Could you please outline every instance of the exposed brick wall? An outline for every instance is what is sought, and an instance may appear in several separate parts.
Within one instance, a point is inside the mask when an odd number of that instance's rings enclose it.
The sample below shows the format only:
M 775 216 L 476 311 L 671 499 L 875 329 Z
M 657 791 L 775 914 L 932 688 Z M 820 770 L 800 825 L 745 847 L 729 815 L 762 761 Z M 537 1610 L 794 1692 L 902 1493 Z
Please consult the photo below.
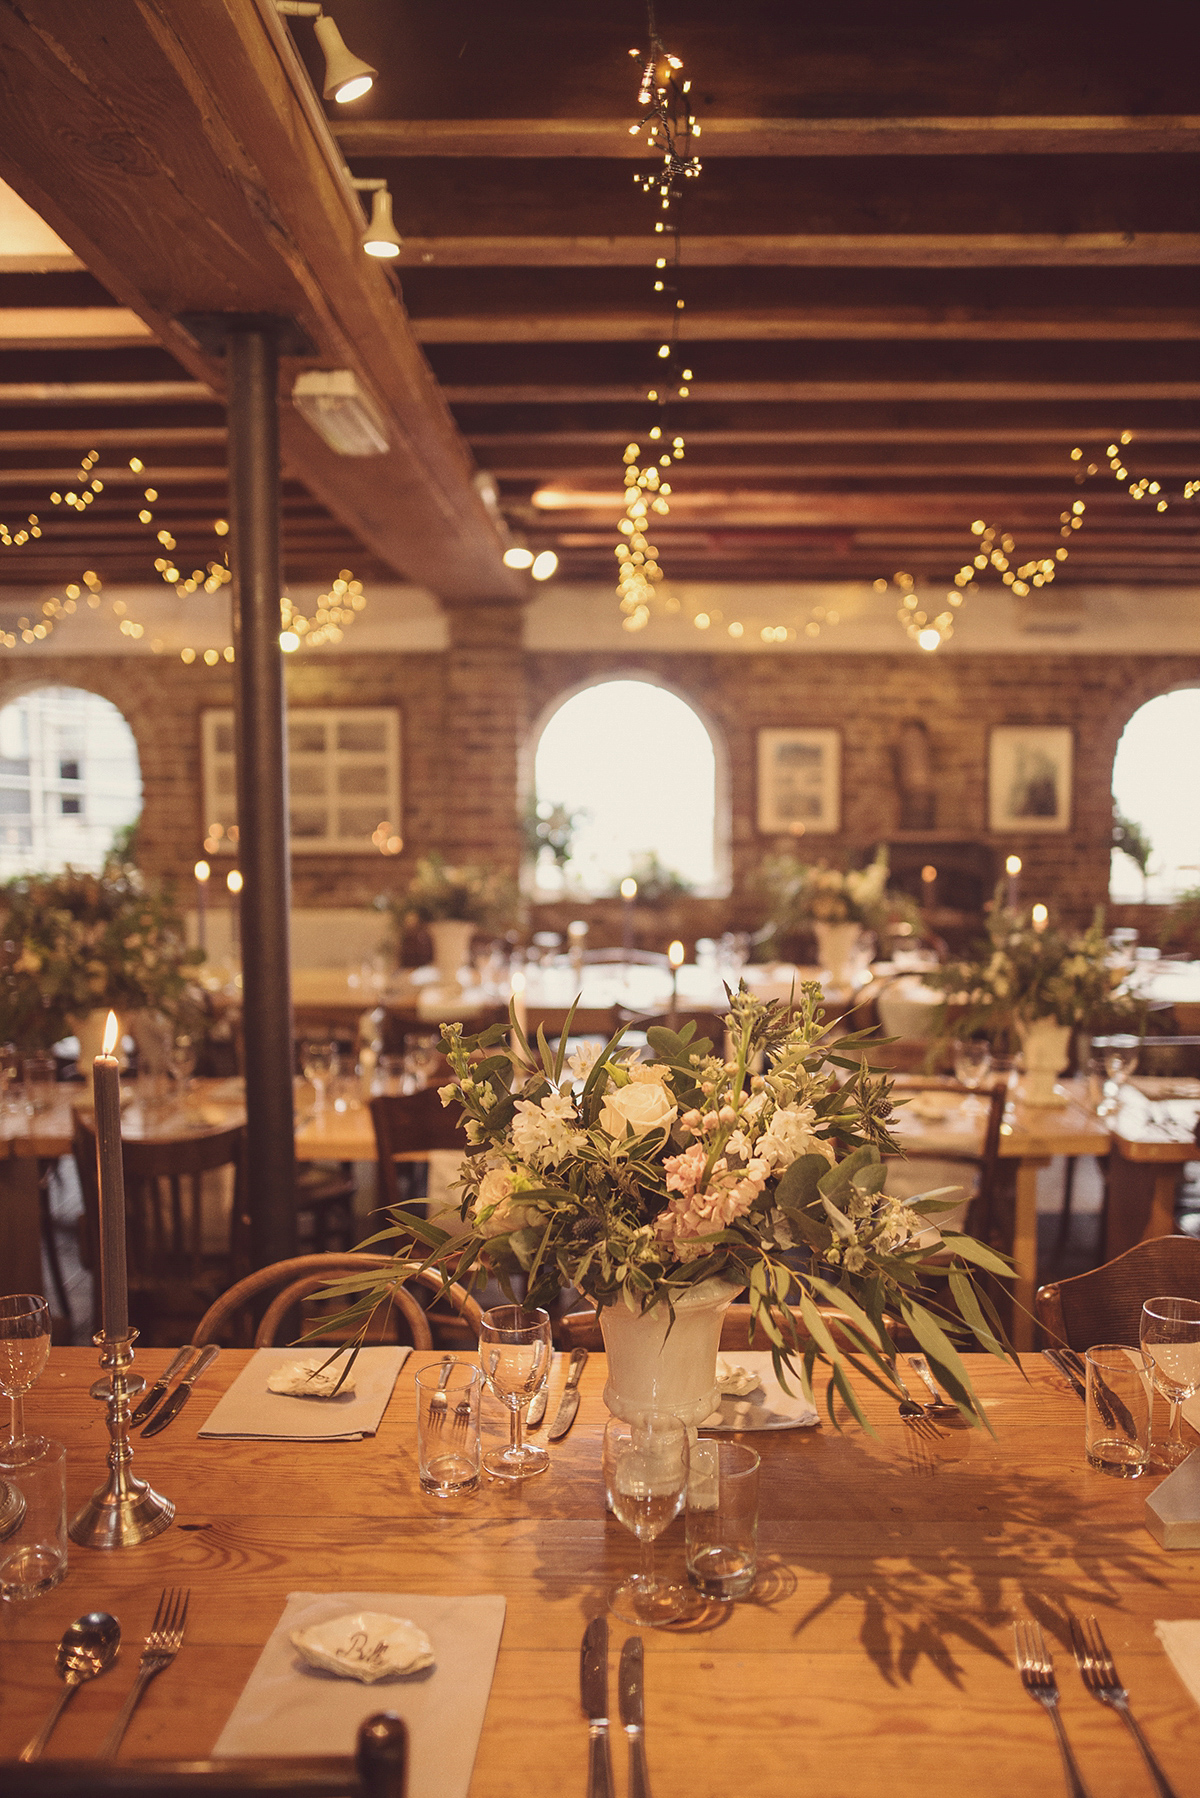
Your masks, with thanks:
M 678 655 L 524 652 L 512 609 L 501 605 L 452 612 L 449 652 L 313 656 L 288 663 L 288 690 L 292 705 L 398 705 L 403 721 L 404 855 L 297 859 L 293 894 L 297 905 L 359 905 L 404 882 L 415 855 L 433 846 L 515 868 L 519 855 L 518 754 L 530 721 L 566 692 L 599 676 L 645 669 L 694 702 L 725 739 L 731 783 L 735 918 L 743 922 L 737 898 L 768 842 L 756 832 L 756 732 L 767 726 L 831 726 L 843 732 L 843 833 L 809 841 L 831 857 L 896 833 L 899 814 L 891 752 L 904 721 L 919 717 L 928 729 L 938 789 L 936 829 L 945 836 L 986 841 L 988 728 L 999 723 L 1067 724 L 1076 732 L 1073 826 L 1063 835 L 996 840 L 998 848 L 1019 850 L 1027 866 L 1022 889 L 1082 918 L 1107 895 L 1111 764 L 1121 729 L 1140 703 L 1181 683 L 1200 680 L 1200 656 L 949 655 L 926 659 L 869 655 Z M 169 658 L 64 656 L 10 664 L 0 703 L 33 684 L 78 685 L 102 694 L 122 709 L 137 737 L 145 791 L 142 838 L 147 869 L 185 880 L 202 842 L 199 712 L 233 703 L 232 670 L 186 667 Z M 696 907 L 696 927 L 711 930 L 713 907 Z

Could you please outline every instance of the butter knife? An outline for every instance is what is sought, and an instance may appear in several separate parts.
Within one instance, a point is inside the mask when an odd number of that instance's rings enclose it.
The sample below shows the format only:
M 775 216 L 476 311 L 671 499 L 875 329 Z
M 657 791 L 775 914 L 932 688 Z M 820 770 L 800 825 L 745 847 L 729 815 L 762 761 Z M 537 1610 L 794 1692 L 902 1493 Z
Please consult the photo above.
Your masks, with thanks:
M 549 1371 L 546 1380 L 531 1401 L 525 1419 L 525 1429 L 535 1429 L 539 1427 L 544 1419 L 548 1399 L 549 1383 Z
M 607 1620 L 603 1615 L 593 1619 L 586 1628 L 582 1642 L 580 1680 L 582 1708 L 589 1721 L 589 1761 L 587 1798 L 612 1798 L 613 1782 L 609 1733 L 607 1664 L 608 1646 Z
M 130 1427 L 136 1427 L 145 1422 L 166 1395 L 171 1381 L 179 1374 L 196 1351 L 189 1342 L 180 1349 L 163 1374 L 143 1397 L 131 1414 Z
M 578 1383 L 588 1360 L 588 1351 L 577 1348 L 571 1352 L 566 1384 L 554 1421 L 548 1432 L 548 1440 L 555 1441 L 561 1439 L 569 1430 L 574 1421 L 580 1402 Z
M 621 1652 L 619 1674 L 619 1697 L 621 1722 L 629 1741 L 629 1798 L 650 1798 L 650 1792 L 644 1742 L 643 1646 L 641 1637 L 635 1636 L 626 1639 Z
M 161 1408 L 141 1432 L 143 1439 L 153 1436 L 165 1429 L 183 1407 L 189 1398 L 195 1382 L 220 1354 L 220 1347 L 214 1343 L 204 1349 L 194 1367 L 180 1382 L 174 1391 Z
M 1136 1439 L 1138 1433 L 1135 1421 L 1126 1404 L 1107 1382 L 1097 1372 L 1094 1385 L 1096 1402 L 1107 1424 L 1122 1431 L 1129 1439 Z M 1086 1364 L 1076 1351 L 1072 1349 L 1058 1351 L 1060 1363 L 1074 1370 L 1079 1378 L 1084 1380 L 1086 1393 Z
M 1051 1349 L 1042 1351 L 1043 1356 L 1068 1382 L 1081 1400 L 1086 1401 L 1086 1388 L 1072 1367 L 1062 1359 L 1058 1351 Z

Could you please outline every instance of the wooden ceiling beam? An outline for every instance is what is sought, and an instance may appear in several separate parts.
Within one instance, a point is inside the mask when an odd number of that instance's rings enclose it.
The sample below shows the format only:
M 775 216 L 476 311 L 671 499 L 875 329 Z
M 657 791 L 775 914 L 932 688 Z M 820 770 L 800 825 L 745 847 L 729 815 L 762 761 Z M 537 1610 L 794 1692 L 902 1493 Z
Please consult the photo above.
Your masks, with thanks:
M 1134 231 L 991 233 L 862 232 L 835 234 L 686 234 L 681 237 L 680 260 L 683 267 L 862 267 L 885 268 L 1194 266 L 1200 263 L 1200 232 Z M 472 235 L 406 236 L 397 267 L 652 267 L 668 240 L 647 232 L 636 235 Z
M 685 426 L 688 451 L 701 447 L 734 447 L 878 445 L 1012 445 L 1089 443 L 1104 432 L 1082 420 L 1048 423 L 1043 417 L 1023 427 L 982 420 L 976 425 L 952 426 L 932 423 L 927 426 L 896 427 L 881 422 L 877 427 L 815 423 L 810 428 L 782 429 L 765 422 L 761 429 L 725 429 L 689 424 Z M 629 426 L 588 430 L 470 431 L 469 439 L 491 467 L 499 452 L 522 451 L 537 454 L 577 448 L 623 447 L 629 439 Z M 1200 443 L 1200 425 L 1174 427 L 1139 428 L 1129 454 L 1136 455 L 1141 445 Z
M 187 380 L 131 381 L 0 382 L 0 407 L 143 405 L 212 403 L 217 396 L 207 384 Z
M 1005 380 L 904 380 L 696 381 L 693 386 L 694 401 L 716 402 L 781 403 L 933 402 L 1039 404 L 1102 401 L 1114 403 L 1145 401 L 1191 402 L 1200 399 L 1200 381 L 1134 381 L 1124 380 L 1036 381 L 1013 378 Z M 557 385 L 534 382 L 467 385 L 445 382 L 443 392 L 450 405 L 530 406 L 536 405 L 607 404 L 646 405 L 646 383 Z
M 0 430 L 0 453 L 14 450 L 23 453 L 77 449 L 86 455 L 92 448 L 119 449 L 145 447 L 153 448 L 194 449 L 209 447 L 223 449 L 228 440 L 225 426 L 173 427 L 169 426 L 131 425 L 125 427 L 65 427 L 59 430 L 42 428 Z M 112 464 L 104 463 L 106 474 L 112 472 Z
M 1008 116 L 905 118 L 726 118 L 705 116 L 694 149 L 706 160 L 717 158 L 970 155 L 1064 155 L 1194 153 L 1200 143 L 1200 115 L 1136 116 Z M 647 163 L 645 136 L 631 134 L 633 115 L 620 118 L 379 119 L 338 121 L 332 129 L 348 158 L 607 158 Z
M 0 307 L 0 349 L 104 349 L 138 346 L 154 340 L 149 327 L 132 309 L 122 307 Z

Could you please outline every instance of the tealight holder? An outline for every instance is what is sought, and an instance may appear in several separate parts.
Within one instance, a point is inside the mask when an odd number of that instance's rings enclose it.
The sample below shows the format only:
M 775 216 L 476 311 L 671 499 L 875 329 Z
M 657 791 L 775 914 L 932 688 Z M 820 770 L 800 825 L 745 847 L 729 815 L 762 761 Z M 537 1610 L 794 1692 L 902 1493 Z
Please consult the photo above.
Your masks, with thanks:
M 169 1526 L 175 1514 L 175 1503 L 162 1497 L 132 1472 L 133 1452 L 130 1439 L 131 1400 L 146 1387 L 143 1377 L 130 1375 L 136 1329 L 116 1338 L 101 1332 L 92 1338 L 100 1350 L 101 1378 L 93 1384 L 90 1395 L 106 1403 L 109 1438 L 108 1476 L 70 1522 L 68 1534 L 75 1543 L 92 1548 L 117 1548 L 134 1546 L 155 1537 Z

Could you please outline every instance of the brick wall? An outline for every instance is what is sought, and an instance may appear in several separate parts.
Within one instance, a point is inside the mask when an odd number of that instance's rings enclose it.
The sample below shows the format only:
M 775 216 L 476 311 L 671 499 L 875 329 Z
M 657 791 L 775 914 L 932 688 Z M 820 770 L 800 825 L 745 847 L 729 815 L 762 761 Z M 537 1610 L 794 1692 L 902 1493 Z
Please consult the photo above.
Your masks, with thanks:
M 292 705 L 398 705 L 403 716 L 404 853 L 399 857 L 296 858 L 294 897 L 298 906 L 366 905 L 381 890 L 403 884 L 415 855 L 433 846 L 515 867 L 519 855 L 518 766 L 527 725 L 560 695 L 594 678 L 645 670 L 693 701 L 725 739 L 730 779 L 734 893 L 730 916 L 746 923 L 737 899 L 767 842 L 756 830 L 756 732 L 764 726 L 834 726 L 843 732 L 843 832 L 818 844 L 831 857 L 897 834 L 898 809 L 892 755 L 902 724 L 917 717 L 928 729 L 937 784 L 936 830 L 944 837 L 986 841 L 987 732 L 994 723 L 1067 724 L 1075 732 L 1075 799 L 1071 829 L 1063 835 L 995 840 L 1004 853 L 1016 848 L 1025 860 L 1024 891 L 1081 918 L 1107 894 L 1111 762 L 1122 726 L 1141 703 L 1175 685 L 1200 680 L 1200 656 L 947 655 L 928 659 L 849 654 L 732 656 L 525 652 L 510 609 L 487 607 L 452 614 L 452 649 L 445 653 L 313 655 L 287 665 Z M 145 791 L 142 838 L 147 869 L 185 880 L 202 842 L 199 717 L 202 708 L 233 704 L 232 670 L 188 667 L 171 658 L 86 656 L 13 663 L 0 702 L 33 684 L 79 685 L 102 694 L 123 710 L 137 738 Z M 696 905 L 696 929 L 708 930 L 722 909 Z

